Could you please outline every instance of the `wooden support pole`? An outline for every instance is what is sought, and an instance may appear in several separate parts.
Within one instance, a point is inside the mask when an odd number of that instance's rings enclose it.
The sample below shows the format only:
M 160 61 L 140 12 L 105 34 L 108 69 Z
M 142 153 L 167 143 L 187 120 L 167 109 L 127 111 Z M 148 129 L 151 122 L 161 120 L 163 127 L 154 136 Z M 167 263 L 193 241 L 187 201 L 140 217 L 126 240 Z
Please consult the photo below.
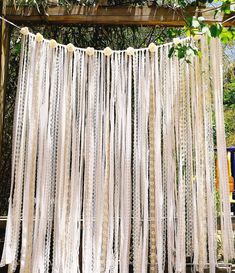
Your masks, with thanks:
M 9 53 L 10 37 L 10 28 L 8 24 L 2 20 L 0 20 L 0 72 L 0 161 L 2 157 L 3 132 L 4 124 L 4 109 L 6 89 L 7 80 L 8 66 Z M 6 0 L 2 0 L 4 1 L 0 3 L 0 9 L 1 15 L 5 16 L 6 12 Z

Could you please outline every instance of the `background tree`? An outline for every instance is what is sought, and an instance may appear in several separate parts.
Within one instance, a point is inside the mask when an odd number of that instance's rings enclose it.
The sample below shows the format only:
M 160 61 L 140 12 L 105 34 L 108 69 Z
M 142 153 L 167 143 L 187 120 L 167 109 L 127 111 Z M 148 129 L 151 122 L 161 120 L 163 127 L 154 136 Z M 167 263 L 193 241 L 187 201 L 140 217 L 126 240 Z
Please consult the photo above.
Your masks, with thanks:
M 225 123 L 227 146 L 235 146 L 235 62 L 225 62 L 226 70 L 225 68 L 224 87 L 224 109 Z

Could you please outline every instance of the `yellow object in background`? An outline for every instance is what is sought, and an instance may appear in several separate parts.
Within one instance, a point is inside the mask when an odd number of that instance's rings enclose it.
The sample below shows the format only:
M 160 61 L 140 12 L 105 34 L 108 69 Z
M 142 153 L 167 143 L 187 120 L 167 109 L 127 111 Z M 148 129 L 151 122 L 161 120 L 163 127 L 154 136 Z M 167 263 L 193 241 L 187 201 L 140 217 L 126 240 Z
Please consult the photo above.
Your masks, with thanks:
M 227 155 L 228 161 L 228 168 L 229 184 L 230 192 L 231 194 L 234 190 L 234 179 L 232 175 L 231 166 L 231 152 L 228 152 L 228 157 Z
M 230 198 L 230 203 L 232 199 L 233 203 L 235 202 L 232 198 L 232 194 L 234 190 L 234 179 L 232 175 L 231 166 L 231 152 L 228 152 L 227 158 L 228 164 L 228 172 L 229 182 Z M 216 189 L 219 190 L 219 175 L 218 166 L 218 162 L 216 159 Z

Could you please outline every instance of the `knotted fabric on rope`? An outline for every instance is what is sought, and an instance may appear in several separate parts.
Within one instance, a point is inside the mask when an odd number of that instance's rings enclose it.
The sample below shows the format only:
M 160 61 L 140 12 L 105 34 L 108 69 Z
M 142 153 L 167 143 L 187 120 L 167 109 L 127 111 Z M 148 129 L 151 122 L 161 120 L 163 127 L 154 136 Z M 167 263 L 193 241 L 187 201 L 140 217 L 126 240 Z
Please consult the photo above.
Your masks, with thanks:
M 182 45 L 198 45 L 203 57 L 192 56 L 189 63 L 167 55 L 173 43 L 157 46 L 153 44 L 148 48 L 117 51 L 108 48 L 104 50 L 84 49 L 57 44 L 55 40 L 46 40 L 39 34 L 30 34 L 26 28 L 21 31 L 23 35 L 14 122 L 12 164 L 12 181 L 5 241 L 1 265 L 9 265 L 9 273 L 15 272 L 19 261 L 20 273 L 93 273 L 128 273 L 131 264 L 135 273 L 159 272 L 186 273 L 186 258 L 191 257 L 195 269 L 201 272 L 209 265 L 211 273 L 215 272 L 217 261 L 216 253 L 217 219 L 216 211 L 215 164 L 213 133 L 213 117 L 215 113 L 220 189 L 220 205 L 221 230 L 223 242 L 223 255 L 226 262 L 234 257 L 233 235 L 230 216 L 228 179 L 223 115 L 222 80 L 222 50 L 219 40 L 202 37 L 197 42 L 190 39 L 181 40 Z

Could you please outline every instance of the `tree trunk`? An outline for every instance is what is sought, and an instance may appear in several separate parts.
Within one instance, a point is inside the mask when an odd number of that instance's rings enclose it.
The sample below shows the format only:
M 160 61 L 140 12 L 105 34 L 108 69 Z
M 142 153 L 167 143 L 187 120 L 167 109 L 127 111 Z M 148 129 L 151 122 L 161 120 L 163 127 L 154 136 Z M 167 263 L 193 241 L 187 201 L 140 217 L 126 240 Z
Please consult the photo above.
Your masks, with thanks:
M 2 146 L 4 122 L 4 109 L 6 89 L 7 77 L 8 69 L 9 49 L 10 33 L 9 24 L 2 20 L 0 20 L 0 161 L 2 157 Z M 5 16 L 6 4 L 6 0 L 2 0 L 0 4 L 0 11 L 1 16 Z

